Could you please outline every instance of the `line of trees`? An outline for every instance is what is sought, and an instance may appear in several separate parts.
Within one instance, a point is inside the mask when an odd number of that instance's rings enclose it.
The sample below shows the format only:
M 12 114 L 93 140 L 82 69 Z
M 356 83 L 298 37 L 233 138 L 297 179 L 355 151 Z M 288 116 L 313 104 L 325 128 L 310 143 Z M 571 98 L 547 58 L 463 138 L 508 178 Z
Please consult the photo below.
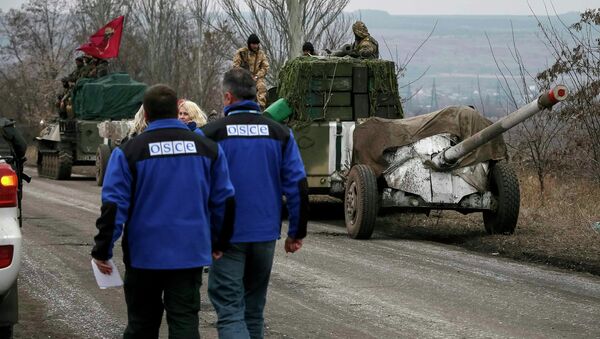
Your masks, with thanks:
M 546 188 L 546 176 L 551 175 L 585 177 L 600 180 L 600 9 L 590 9 L 581 13 L 579 21 L 572 23 L 565 22 L 557 15 L 552 19 L 549 15 L 545 17 L 536 17 L 540 32 L 540 37 L 545 44 L 553 59 L 548 68 L 537 73 L 532 73 L 525 67 L 514 37 L 511 52 L 519 70 L 517 74 L 511 73 L 506 65 L 501 66 L 497 60 L 502 89 L 510 100 L 507 110 L 512 111 L 524 102 L 534 100 L 538 89 L 546 90 L 561 82 L 570 88 L 570 97 L 555 110 L 536 115 L 510 133 L 509 142 L 518 161 L 526 164 L 535 170 L 540 190 L 540 195 L 544 195 Z M 532 91 L 528 85 L 532 82 L 536 84 L 536 92 Z
M 341 13 L 349 0 L 157 0 L 29 0 L 19 9 L 13 9 L 0 14 L 0 97 L 3 101 L 0 111 L 0 115 L 15 118 L 22 122 L 37 123 L 54 115 L 53 105 L 60 88 L 60 79 L 75 67 L 76 48 L 98 29 L 119 15 L 125 15 L 126 20 L 119 58 L 111 61 L 111 70 L 127 72 L 135 79 L 149 84 L 166 83 L 174 87 L 181 96 L 197 102 L 206 110 L 221 110 L 220 78 L 230 66 L 230 61 L 236 49 L 245 46 L 247 36 L 254 31 L 260 36 L 263 48 L 272 62 L 269 79 L 273 80 L 285 61 L 301 52 L 298 44 L 306 40 L 312 41 L 320 48 L 330 48 L 350 39 L 350 19 Z

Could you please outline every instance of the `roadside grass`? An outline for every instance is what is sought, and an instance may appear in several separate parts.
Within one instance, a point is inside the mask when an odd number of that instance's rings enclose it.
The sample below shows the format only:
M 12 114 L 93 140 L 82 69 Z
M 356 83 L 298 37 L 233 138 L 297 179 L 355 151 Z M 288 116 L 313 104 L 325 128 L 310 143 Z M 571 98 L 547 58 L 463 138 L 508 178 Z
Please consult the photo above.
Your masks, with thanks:
M 540 263 L 600 275 L 600 233 L 591 226 L 595 222 L 600 221 L 600 184 L 581 178 L 550 176 L 546 179 L 546 193 L 541 197 L 535 176 L 528 171 L 520 170 L 519 177 L 521 192 L 521 205 L 519 221 L 514 235 L 509 236 L 501 235 L 490 236 L 485 233 L 482 217 L 480 213 L 465 216 L 453 211 L 434 212 L 429 216 L 408 214 L 404 215 L 394 214 L 378 218 L 377 229 L 389 236 L 406 239 L 433 241 L 460 246 L 472 250 L 493 255 L 498 255 L 524 261 Z

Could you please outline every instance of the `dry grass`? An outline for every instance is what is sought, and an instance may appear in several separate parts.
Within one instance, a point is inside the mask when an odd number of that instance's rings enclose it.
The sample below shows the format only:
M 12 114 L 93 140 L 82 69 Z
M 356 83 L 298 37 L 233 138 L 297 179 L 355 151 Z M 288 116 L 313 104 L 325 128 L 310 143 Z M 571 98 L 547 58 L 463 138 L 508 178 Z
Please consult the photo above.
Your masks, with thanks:
M 585 179 L 551 177 L 547 178 L 545 197 L 540 197 L 538 185 L 535 176 L 525 171 L 520 171 L 521 199 L 521 211 L 518 226 L 513 236 L 490 236 L 485 233 L 480 213 L 465 216 L 451 211 L 433 213 L 429 217 L 416 215 L 388 215 L 378 219 L 378 228 L 390 236 L 407 239 L 426 240 L 456 245 L 480 252 L 508 257 L 520 260 L 536 262 L 600 275 L 600 235 L 591 225 L 600 220 L 600 185 Z

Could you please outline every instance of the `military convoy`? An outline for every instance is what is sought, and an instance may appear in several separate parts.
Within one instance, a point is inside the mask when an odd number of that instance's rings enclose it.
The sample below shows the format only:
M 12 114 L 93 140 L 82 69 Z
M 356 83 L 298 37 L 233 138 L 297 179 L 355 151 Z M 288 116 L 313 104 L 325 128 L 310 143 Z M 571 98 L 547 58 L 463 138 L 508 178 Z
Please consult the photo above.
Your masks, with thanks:
M 413 118 L 403 119 L 394 64 L 389 61 L 328 57 L 324 58 L 304 57 L 289 61 L 280 74 L 277 92 L 271 91 L 271 103 L 265 114 L 292 127 L 305 164 L 310 194 L 327 194 L 344 200 L 345 222 L 349 236 L 356 239 L 367 239 L 371 237 L 380 208 L 392 209 L 402 212 L 428 213 L 433 210 L 455 210 L 465 214 L 481 211 L 486 231 L 491 234 L 513 234 L 519 214 L 520 197 L 518 181 L 514 172 L 506 163 L 507 153 L 501 134 L 531 116 L 565 99 L 568 91 L 564 86 L 558 86 L 512 114 L 493 124 L 482 116 L 471 107 L 457 106 Z
M 99 134 L 97 123 L 106 120 L 132 119 L 141 104 L 146 85 L 133 80 L 125 73 L 115 73 L 96 79 L 82 79 L 78 81 L 73 93 L 72 106 L 67 107 L 67 116 L 61 116 L 47 124 L 36 139 L 38 148 L 37 161 L 38 175 L 57 180 L 64 180 L 70 178 L 72 166 L 92 166 L 96 165 L 98 154 L 107 158 L 108 154 L 101 153 L 103 141 Z
M 519 185 L 515 173 L 506 163 L 507 151 L 501 134 L 533 115 L 565 99 L 568 91 L 564 86 L 558 86 L 522 108 L 493 124 L 470 107 L 457 106 L 404 120 L 397 82 L 396 66 L 391 61 L 342 57 L 309 57 L 298 57 L 288 62 L 279 74 L 278 86 L 269 91 L 266 115 L 292 128 L 305 165 L 310 194 L 324 194 L 343 199 L 347 232 L 352 238 L 367 239 L 371 237 L 377 216 L 381 209 L 393 209 L 403 212 L 428 213 L 433 210 L 455 210 L 465 214 L 481 212 L 486 231 L 491 234 L 513 234 L 517 223 L 520 201 Z M 56 179 L 68 179 L 73 165 L 96 165 L 97 181 L 101 186 L 112 147 L 127 135 L 134 115 L 141 103 L 146 86 L 131 80 L 126 74 L 114 74 L 98 79 L 78 82 L 74 95 L 73 118 L 59 119 L 45 128 L 38 139 L 38 175 Z

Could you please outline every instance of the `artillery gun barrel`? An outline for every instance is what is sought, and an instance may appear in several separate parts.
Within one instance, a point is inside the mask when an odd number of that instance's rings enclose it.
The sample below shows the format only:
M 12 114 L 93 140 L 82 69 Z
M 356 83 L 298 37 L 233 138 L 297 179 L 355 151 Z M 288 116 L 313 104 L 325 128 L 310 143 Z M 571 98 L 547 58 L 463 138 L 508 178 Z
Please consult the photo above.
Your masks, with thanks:
M 501 119 L 470 137 L 438 154 L 432 160 L 433 166 L 439 169 L 450 168 L 460 159 L 472 151 L 481 146 L 534 115 L 545 109 L 550 109 L 556 104 L 566 99 L 568 95 L 568 90 L 566 86 L 558 85 L 548 92 L 541 95 L 534 101 L 520 108 L 516 111 Z

